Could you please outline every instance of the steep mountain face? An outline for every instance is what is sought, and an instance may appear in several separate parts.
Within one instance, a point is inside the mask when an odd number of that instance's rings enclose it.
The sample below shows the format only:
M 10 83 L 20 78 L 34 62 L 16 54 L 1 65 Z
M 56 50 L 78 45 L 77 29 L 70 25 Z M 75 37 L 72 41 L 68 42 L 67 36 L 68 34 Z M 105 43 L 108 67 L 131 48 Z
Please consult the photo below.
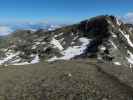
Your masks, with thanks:
M 108 62 L 117 65 L 123 65 L 132 67 L 133 61 L 133 25 L 129 24 L 125 24 L 121 21 L 116 18 L 117 17 L 111 16 L 106 15 L 104 16 L 99 16 L 80 22 L 80 23 L 64 27 L 49 31 L 43 30 L 34 31 L 20 30 L 15 32 L 10 36 L 9 36 L 7 45 L 3 48 L 1 48 L 0 63 L 3 64 L 12 64 L 16 65 L 29 64 L 37 63 L 41 61 L 50 61 L 63 60 L 91 58 L 96 59 L 103 62 Z

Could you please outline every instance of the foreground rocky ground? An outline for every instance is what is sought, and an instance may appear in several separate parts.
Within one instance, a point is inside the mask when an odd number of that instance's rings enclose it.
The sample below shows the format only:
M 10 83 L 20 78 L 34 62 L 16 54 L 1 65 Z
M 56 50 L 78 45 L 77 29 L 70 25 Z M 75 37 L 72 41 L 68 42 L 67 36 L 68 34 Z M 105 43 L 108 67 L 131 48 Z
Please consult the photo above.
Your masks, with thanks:
M 0 100 L 133 100 L 133 91 L 132 84 L 133 80 L 132 76 L 133 76 L 131 71 L 129 68 L 121 66 L 115 66 L 111 64 L 109 64 L 99 63 L 95 61 L 82 60 L 79 60 L 75 61 L 60 61 L 49 63 L 41 63 L 32 65 L 18 66 L 12 66 L 2 67 L 1 65 L 0 74 Z

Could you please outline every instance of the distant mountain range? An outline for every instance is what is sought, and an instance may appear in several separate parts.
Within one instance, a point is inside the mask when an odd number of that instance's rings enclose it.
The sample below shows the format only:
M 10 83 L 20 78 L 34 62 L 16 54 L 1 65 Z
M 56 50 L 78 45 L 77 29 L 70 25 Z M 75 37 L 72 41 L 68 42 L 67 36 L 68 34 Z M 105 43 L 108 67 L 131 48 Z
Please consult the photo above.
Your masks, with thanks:
M 35 31 L 39 29 L 52 30 L 53 30 L 60 27 L 60 25 L 54 25 L 42 23 L 19 23 L 15 24 L 0 24 L 0 36 L 7 35 L 17 30 L 30 30 Z

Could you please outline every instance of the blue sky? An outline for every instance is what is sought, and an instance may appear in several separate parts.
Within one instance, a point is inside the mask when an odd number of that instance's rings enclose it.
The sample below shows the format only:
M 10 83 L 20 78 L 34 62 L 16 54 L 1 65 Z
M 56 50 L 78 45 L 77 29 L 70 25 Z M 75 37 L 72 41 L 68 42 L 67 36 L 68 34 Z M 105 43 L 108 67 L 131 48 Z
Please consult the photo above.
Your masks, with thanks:
M 124 16 L 129 13 L 132 15 L 133 9 L 133 0 L 0 0 L 0 22 L 6 22 L 25 21 L 38 21 L 64 23 L 70 23 L 77 22 L 81 20 L 86 19 L 93 16 L 104 14 L 112 14 L 118 16 Z

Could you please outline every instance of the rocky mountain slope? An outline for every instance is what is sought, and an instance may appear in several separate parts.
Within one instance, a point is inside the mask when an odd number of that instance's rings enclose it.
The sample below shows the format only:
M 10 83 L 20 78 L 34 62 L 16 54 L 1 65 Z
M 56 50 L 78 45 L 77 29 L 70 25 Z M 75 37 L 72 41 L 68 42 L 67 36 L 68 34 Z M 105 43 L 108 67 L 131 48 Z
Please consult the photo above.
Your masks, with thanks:
M 101 62 L 108 62 L 117 65 L 121 65 L 128 66 L 132 67 L 133 61 L 133 25 L 124 23 L 120 20 L 113 16 L 103 15 L 105 16 L 98 16 L 81 22 L 76 24 L 67 26 L 60 28 L 54 30 L 48 31 L 41 29 L 37 31 L 25 30 L 20 30 L 13 33 L 9 36 L 8 35 L 8 40 L 6 44 L 3 48 L 0 49 L 0 64 L 10 64 L 15 65 L 32 64 L 37 63 L 43 61 L 47 61 L 49 62 L 59 60 L 67 60 L 74 59 L 91 58 L 96 59 Z

